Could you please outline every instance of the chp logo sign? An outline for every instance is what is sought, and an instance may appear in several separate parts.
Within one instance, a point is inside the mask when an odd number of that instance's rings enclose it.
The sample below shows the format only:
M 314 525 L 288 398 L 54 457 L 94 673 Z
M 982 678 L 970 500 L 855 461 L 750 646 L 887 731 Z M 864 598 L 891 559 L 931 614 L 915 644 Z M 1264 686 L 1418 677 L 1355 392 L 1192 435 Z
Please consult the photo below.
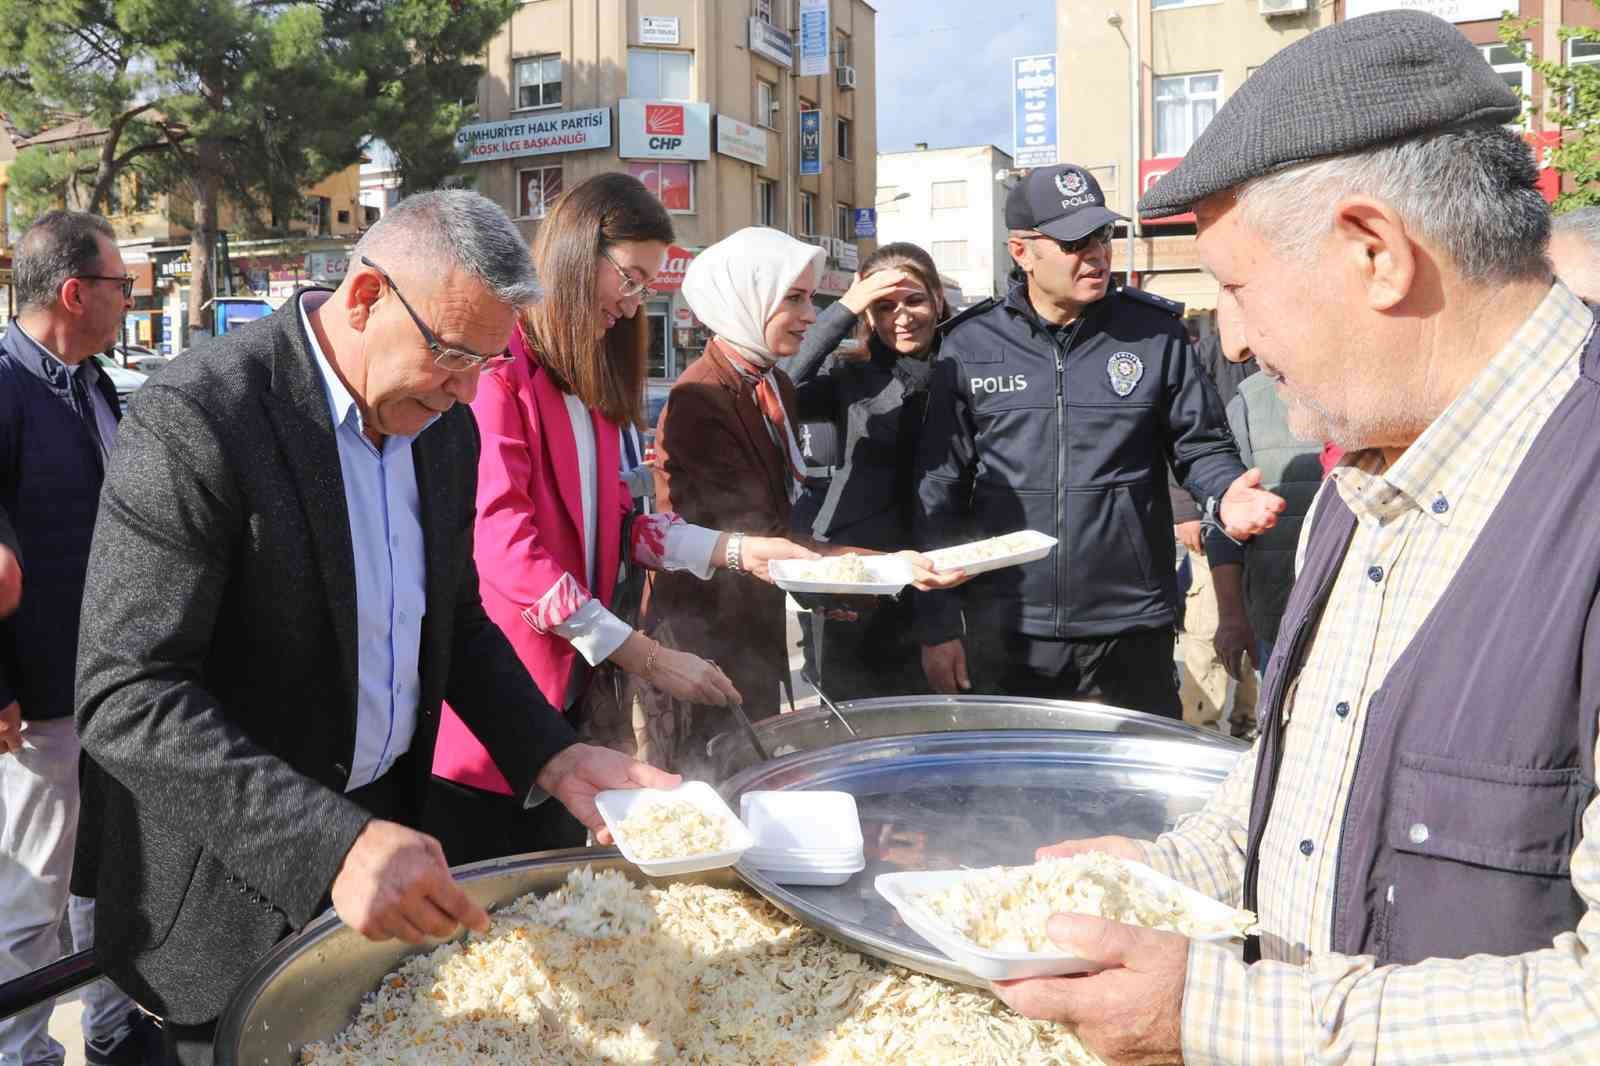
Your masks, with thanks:
M 696 253 L 695 250 L 673 245 L 669 247 L 664 266 L 651 283 L 651 287 L 660 292 L 676 291 L 681 288 L 686 272 Z M 687 326 L 694 325 L 691 312 L 687 321 L 678 321 L 676 325 Z
M 710 155 L 710 105 L 706 103 L 669 101 L 626 100 L 619 101 L 619 153 L 622 158 L 707 160 Z

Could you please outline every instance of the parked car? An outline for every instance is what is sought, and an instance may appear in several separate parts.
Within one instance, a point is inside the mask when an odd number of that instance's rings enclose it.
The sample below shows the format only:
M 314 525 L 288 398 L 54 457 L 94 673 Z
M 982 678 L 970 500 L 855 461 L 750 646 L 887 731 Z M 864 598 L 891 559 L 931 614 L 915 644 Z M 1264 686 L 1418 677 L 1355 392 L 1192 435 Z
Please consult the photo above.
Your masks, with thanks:
M 114 346 L 114 358 L 117 363 L 126 368 L 148 375 L 172 360 L 171 356 L 163 355 L 143 346 L 131 344 L 119 344 Z
M 99 369 L 110 378 L 116 390 L 120 405 L 125 409 L 129 398 L 149 379 L 147 374 L 118 365 L 114 360 L 102 354 L 96 354 L 94 358 Z

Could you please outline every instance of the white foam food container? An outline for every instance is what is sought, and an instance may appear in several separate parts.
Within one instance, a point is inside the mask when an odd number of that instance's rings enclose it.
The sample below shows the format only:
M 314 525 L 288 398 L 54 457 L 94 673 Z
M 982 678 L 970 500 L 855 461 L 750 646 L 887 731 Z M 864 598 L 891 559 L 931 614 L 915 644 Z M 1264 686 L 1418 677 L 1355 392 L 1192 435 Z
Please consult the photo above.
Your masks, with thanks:
M 1015 540 L 1018 545 L 1008 552 L 981 559 L 963 559 L 973 552 L 985 549 L 1002 538 L 994 537 L 921 553 L 933 564 L 935 570 L 962 570 L 969 576 L 1005 567 L 1023 564 L 1044 558 L 1057 543 L 1057 538 L 1032 530 L 1022 530 L 1004 536 Z
M 914 576 L 909 560 L 893 555 L 865 555 L 859 556 L 870 579 L 860 582 L 843 582 L 826 579 L 826 565 L 830 560 L 778 560 L 768 564 L 774 584 L 788 591 L 806 593 L 864 595 L 896 595 L 912 582 Z
M 988 980 L 1005 980 L 1093 972 L 1104 967 L 1065 951 L 1036 953 L 1004 951 L 983 948 L 949 927 L 917 903 L 917 897 L 987 873 L 982 869 L 886 873 L 875 878 L 874 886 L 879 895 L 892 905 L 905 924 L 952 960 L 975 976 Z M 1230 921 L 1235 909 L 1206 896 L 1142 864 L 1129 863 L 1138 879 L 1153 890 L 1178 895 L 1202 921 L 1215 916 L 1220 929 Z M 1192 936 L 1197 941 L 1226 942 L 1235 938 L 1231 931 Z
M 842 851 L 859 854 L 864 843 L 855 797 L 846 791 L 773 790 L 745 792 L 740 799 L 740 818 L 753 835 L 755 848 L 760 851 L 836 853 Z
M 690 873 L 734 865 L 755 843 L 753 836 L 713 787 L 702 781 L 686 781 L 674 789 L 623 789 L 602 791 L 596 797 L 596 805 L 624 858 L 649 876 L 658 877 Z M 691 855 L 670 856 L 646 861 L 638 857 L 619 827 L 641 803 L 664 800 L 687 802 L 709 817 L 726 822 L 734 845 L 725 850 Z
M 775 883 L 822 887 L 843 885 L 865 867 L 864 859 L 859 863 L 847 867 L 823 869 L 810 867 L 796 867 L 768 866 L 751 860 L 748 855 L 739 862 L 740 868 L 750 868 L 758 871 L 767 879 Z

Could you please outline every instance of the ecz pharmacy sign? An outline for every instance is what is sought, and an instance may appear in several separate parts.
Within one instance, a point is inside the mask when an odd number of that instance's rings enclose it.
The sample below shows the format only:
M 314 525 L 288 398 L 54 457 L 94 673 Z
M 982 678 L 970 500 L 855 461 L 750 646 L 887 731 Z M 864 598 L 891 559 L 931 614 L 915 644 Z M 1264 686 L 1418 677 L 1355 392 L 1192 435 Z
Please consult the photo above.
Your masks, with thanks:
M 478 163 L 527 156 L 609 148 L 613 140 L 610 108 L 595 109 L 471 124 L 458 129 L 455 139 L 457 152 L 463 163 Z

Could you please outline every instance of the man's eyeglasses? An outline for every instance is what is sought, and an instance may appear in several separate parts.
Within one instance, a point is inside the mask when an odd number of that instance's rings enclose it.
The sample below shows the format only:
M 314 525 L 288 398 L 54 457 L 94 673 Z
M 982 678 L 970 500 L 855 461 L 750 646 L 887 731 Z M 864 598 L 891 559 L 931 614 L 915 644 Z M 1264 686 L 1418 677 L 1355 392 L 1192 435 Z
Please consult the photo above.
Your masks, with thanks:
M 116 276 L 92 275 L 73 275 L 78 280 L 107 281 L 119 283 L 124 299 L 132 297 L 135 279 L 132 275 Z
M 362 255 L 360 262 L 376 271 L 383 278 L 416 325 L 434 356 L 436 365 L 447 371 L 460 373 L 478 369 L 488 372 L 494 372 L 510 364 L 514 359 L 508 347 L 497 354 L 485 356 L 460 348 L 444 345 L 408 303 L 386 271 L 367 257 Z
M 622 280 L 620 291 L 621 295 L 626 298 L 632 298 L 636 297 L 642 300 L 648 300 L 657 294 L 657 290 L 648 285 L 638 281 L 612 257 L 610 253 L 602 249 L 601 253 L 619 274 Z
M 1024 240 L 1048 240 L 1056 243 L 1063 252 L 1070 254 L 1076 254 L 1084 250 L 1093 242 L 1108 246 L 1113 239 L 1115 227 L 1113 223 L 1109 223 L 1085 235 L 1074 240 L 1066 240 L 1043 234 L 1024 236 Z

